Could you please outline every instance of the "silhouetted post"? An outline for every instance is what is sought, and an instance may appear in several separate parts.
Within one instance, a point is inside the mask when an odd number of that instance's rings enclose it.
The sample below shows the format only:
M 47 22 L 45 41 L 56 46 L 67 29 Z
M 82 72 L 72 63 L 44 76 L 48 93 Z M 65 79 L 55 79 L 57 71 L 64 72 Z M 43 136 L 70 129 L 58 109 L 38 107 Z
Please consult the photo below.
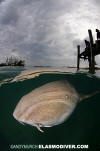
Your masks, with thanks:
M 77 54 L 77 70 L 79 70 L 80 58 L 79 54 L 80 56 L 80 45 L 78 45 L 77 48 L 78 53 Z
M 88 30 L 90 41 L 90 56 L 89 65 L 89 69 L 91 73 L 95 73 L 95 58 L 94 54 L 93 41 L 92 31 L 90 29 Z

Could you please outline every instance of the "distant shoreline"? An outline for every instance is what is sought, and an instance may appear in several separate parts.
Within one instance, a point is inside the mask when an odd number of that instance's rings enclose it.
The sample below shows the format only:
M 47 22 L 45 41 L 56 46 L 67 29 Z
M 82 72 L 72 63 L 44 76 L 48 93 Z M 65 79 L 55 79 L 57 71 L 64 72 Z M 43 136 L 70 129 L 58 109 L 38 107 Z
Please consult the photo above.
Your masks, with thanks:
M 0 67 L 26 67 L 21 65 L 2 65 L 0 64 Z M 52 68 L 56 66 L 32 66 L 32 67 L 35 67 L 35 68 L 45 68 L 46 67 L 47 68 L 48 67 L 48 68 Z M 73 69 L 77 69 L 77 67 L 74 66 L 62 66 L 62 67 L 61 66 L 56 68 L 73 68 Z M 89 68 L 88 67 L 80 67 L 80 69 L 89 70 Z M 100 67 L 95 67 L 95 70 L 100 70 Z M 27 66 L 26 66 L 27 67 Z M 31 66 L 30 67 L 31 67 Z
M 89 69 L 88 67 L 80 67 L 80 69 L 90 70 Z M 78 68 L 76 67 L 66 66 L 68 67 L 66 68 Z M 100 70 L 100 67 L 95 67 L 96 70 Z

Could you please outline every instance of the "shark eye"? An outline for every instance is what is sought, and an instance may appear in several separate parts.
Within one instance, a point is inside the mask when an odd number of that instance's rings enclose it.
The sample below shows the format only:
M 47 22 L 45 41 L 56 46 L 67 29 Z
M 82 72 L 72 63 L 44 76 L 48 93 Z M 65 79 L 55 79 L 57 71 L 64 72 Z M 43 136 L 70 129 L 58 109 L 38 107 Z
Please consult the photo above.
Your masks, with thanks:
M 64 97 L 67 99 L 70 97 L 67 95 Z

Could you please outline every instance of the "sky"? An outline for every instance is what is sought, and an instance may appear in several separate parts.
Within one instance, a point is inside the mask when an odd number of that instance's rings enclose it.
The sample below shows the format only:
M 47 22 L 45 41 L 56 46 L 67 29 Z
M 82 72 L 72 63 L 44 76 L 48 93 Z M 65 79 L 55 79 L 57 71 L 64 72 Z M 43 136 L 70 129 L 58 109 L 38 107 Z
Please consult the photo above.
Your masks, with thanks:
M 14 56 L 25 60 L 27 64 L 34 65 L 49 66 L 47 65 L 54 66 L 67 66 L 72 65 L 70 66 L 76 65 L 77 59 L 77 45 L 81 45 L 81 51 L 83 51 L 85 46 L 84 41 L 86 38 L 88 41 L 88 29 L 92 29 L 94 40 L 96 40 L 96 34 L 95 29 L 100 27 L 100 0 L 73 0 L 75 1 L 67 0 L 0 0 L 0 62 L 4 61 L 7 57 Z M 98 64 L 100 64 L 100 55 L 96 59 Z M 83 62 L 82 60 L 82 64 L 84 64 Z

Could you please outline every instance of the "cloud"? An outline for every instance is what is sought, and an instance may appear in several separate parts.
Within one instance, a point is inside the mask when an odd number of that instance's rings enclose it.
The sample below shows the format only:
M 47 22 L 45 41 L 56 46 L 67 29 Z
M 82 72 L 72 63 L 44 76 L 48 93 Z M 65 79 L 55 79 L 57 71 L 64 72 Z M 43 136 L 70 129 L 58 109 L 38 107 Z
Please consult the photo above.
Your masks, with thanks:
M 4 1 L 5 0 L 0 0 L 0 3 Z
M 84 39 L 88 37 L 88 33 L 87 30 L 91 27 L 94 31 L 99 25 L 99 10 L 96 10 L 98 2 L 94 4 L 93 0 L 90 6 L 90 0 L 79 1 L 61 0 L 24 0 L 6 0 L 5 2 L 1 3 L 0 8 L 0 51 L 1 55 L 0 60 L 4 59 L 6 55 L 7 56 L 15 55 L 13 56 L 19 56 L 26 59 L 27 63 L 35 65 L 67 65 L 76 63 L 77 47 L 78 44 L 81 44 L 83 50 L 84 44 Z

